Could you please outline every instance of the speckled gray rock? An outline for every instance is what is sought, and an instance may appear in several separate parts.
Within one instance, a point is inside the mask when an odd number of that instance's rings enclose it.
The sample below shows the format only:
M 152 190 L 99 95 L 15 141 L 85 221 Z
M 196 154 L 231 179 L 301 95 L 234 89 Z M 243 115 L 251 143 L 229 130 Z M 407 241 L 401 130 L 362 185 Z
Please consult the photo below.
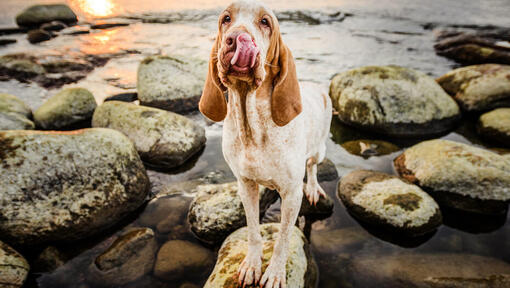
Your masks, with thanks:
M 477 126 L 477 130 L 480 135 L 486 139 L 503 145 L 510 148 L 510 108 L 499 108 L 489 112 L 488 112 L 480 116 Z
M 0 130 L 31 130 L 35 128 L 35 126 L 33 122 L 29 120 L 32 114 L 31 110 L 27 107 L 23 101 L 12 95 L 3 93 L 0 93 Z
M 89 268 L 88 279 L 97 285 L 120 286 L 138 279 L 152 271 L 158 247 L 154 232 L 149 228 L 135 228 L 118 237 L 107 250 L 98 256 Z
M 22 287 L 23 283 L 24 283 L 30 269 L 29 265 L 22 255 L 6 244 L 0 241 L 0 287 L 5 288 L 17 288 Z
M 460 111 L 454 100 L 449 97 L 433 79 L 425 74 L 414 70 L 395 66 L 370 66 L 359 68 L 338 74 L 332 79 L 329 93 L 340 120 L 349 125 L 373 132 L 395 136 L 415 137 L 420 136 L 441 134 L 453 128 L 460 116 Z
M 459 68 L 451 71 L 436 80 L 443 88 L 446 92 L 453 96 L 462 109 L 469 111 L 483 111 L 499 107 L 510 107 L 510 65 L 490 64 L 483 64 L 481 65 L 475 65 Z
M 246 225 L 246 218 L 244 209 L 240 198 L 237 193 L 238 189 L 237 182 L 229 182 L 231 183 L 202 185 L 197 187 L 197 194 L 190 206 L 188 218 L 192 230 L 198 238 L 205 242 L 212 243 L 219 243 L 225 239 L 228 235 L 237 229 Z M 259 186 L 260 214 L 263 215 L 269 206 L 277 200 L 278 196 L 277 192 Z
M 26 9 L 16 16 L 16 23 L 20 26 L 31 27 L 38 26 L 45 23 L 57 20 L 69 24 L 77 22 L 77 17 L 75 13 L 66 5 L 62 4 L 51 4 L 49 5 L 35 5 L 30 7 Z
M 245 256 L 247 251 L 247 228 L 243 227 L 227 237 L 223 243 L 218 253 L 218 258 L 215 267 L 203 288 L 232 288 L 237 287 L 237 271 Z M 286 280 L 287 287 L 300 288 L 310 288 L 315 287 L 318 277 L 316 264 L 309 250 L 309 245 L 303 234 L 297 227 L 293 226 L 289 236 L 288 245 L 289 250 L 288 254 Z M 260 230 L 263 242 L 262 269 L 263 274 L 273 253 L 273 247 L 281 224 L 271 223 L 261 225 Z
M 143 60 L 139 66 L 137 76 L 137 83 L 138 97 L 142 105 L 150 106 L 176 112 L 186 112 L 196 110 L 198 106 L 198 102 L 201 95 L 207 70 L 207 62 L 198 59 L 182 56 L 152 56 Z
M 465 144 L 446 140 L 437 139 L 419 143 L 411 147 L 394 160 L 395 169 L 400 176 L 418 185 L 433 196 L 440 203 L 455 208 L 471 212 L 494 214 L 506 213 L 510 199 L 510 158 L 499 155 L 491 151 Z
M 34 244 L 48 241 L 75 240 L 95 234 L 112 225 L 137 208 L 143 203 L 149 190 L 150 184 L 144 167 L 131 141 L 121 133 L 110 129 L 85 129 L 68 132 L 18 131 L 6 131 L 0 132 L 0 192 L 0 235 L 6 240 L 22 244 Z
M 154 166 L 169 168 L 179 166 L 196 153 L 203 147 L 206 141 L 205 130 L 191 120 L 175 113 L 153 108 L 117 101 L 108 101 L 97 108 L 94 114 L 92 124 L 93 127 L 102 127 L 114 129 L 120 131 L 126 135 L 133 141 L 142 159 L 147 163 Z
M 441 213 L 437 204 L 431 197 L 417 186 L 395 176 L 379 172 L 364 170 L 357 170 L 343 176 L 338 185 L 338 196 L 353 215 L 359 219 L 370 224 L 379 226 L 395 232 L 400 232 L 411 236 L 424 234 L 435 230 L 442 222 Z

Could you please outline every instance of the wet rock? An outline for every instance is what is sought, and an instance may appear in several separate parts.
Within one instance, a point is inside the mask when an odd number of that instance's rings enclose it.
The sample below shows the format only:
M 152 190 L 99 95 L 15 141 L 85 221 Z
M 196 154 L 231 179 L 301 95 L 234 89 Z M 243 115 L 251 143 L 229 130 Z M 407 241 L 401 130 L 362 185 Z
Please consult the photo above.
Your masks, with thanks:
M 100 127 L 111 128 L 122 132 L 130 138 L 134 143 L 143 161 L 153 166 L 169 168 L 179 166 L 196 153 L 203 147 L 206 141 L 205 134 L 205 130 L 186 117 L 170 112 L 154 108 L 146 107 L 118 101 L 110 101 L 103 104 L 97 108 L 92 121 L 93 127 Z
M 486 113 L 480 116 L 478 123 L 477 128 L 478 133 L 483 137 L 494 142 L 503 144 L 507 147 L 510 147 L 510 108 L 500 108 Z
M 207 62 L 196 59 L 182 56 L 152 56 L 143 60 L 139 66 L 137 77 L 137 83 L 138 97 L 142 105 L 150 106 L 176 112 L 189 112 L 197 109 L 199 99 L 201 95 L 207 69 Z
M 138 220 L 139 224 L 141 225 L 155 228 L 159 234 L 172 234 L 169 236 L 176 238 L 184 233 L 189 233 L 186 217 L 192 198 L 187 196 L 176 194 L 178 195 L 162 196 L 158 195 L 155 199 L 151 200 Z
M 459 68 L 451 71 L 436 80 L 443 88 L 446 92 L 453 96 L 462 108 L 467 111 L 483 111 L 499 107 L 510 107 L 510 65 L 488 64 L 482 64 Z
M 441 204 L 454 208 L 470 212 L 494 214 L 506 213 L 510 199 L 510 158 L 499 155 L 491 151 L 452 141 L 436 139 L 419 143 L 408 149 L 394 160 L 395 169 L 400 176 L 420 186 L 430 194 Z
M 93 70 L 94 68 L 91 63 L 83 60 L 74 60 L 60 59 L 58 60 L 50 61 L 42 63 L 41 64 L 48 73 L 62 73 L 74 71 L 78 71 L 89 72 Z
M 94 263 L 89 266 L 89 281 L 98 285 L 119 286 L 136 280 L 152 271 L 158 247 L 154 233 L 151 228 L 135 228 L 118 237 L 109 248 L 95 259 Z
M 188 218 L 192 230 L 199 239 L 208 243 L 219 243 L 225 239 L 229 234 L 241 227 L 246 226 L 246 218 L 244 209 L 240 198 L 237 193 L 238 189 L 237 182 L 229 182 L 231 183 L 202 185 L 197 187 L 197 194 L 190 206 Z M 262 217 L 269 206 L 277 200 L 278 196 L 277 192 L 259 186 L 259 195 L 260 213 Z
M 292 10 L 287 11 L 281 11 L 276 13 L 279 22 L 289 21 L 299 23 L 305 23 L 311 25 L 318 25 L 327 23 L 342 22 L 348 16 L 352 16 L 352 14 L 347 13 L 343 13 L 340 11 L 329 13 L 322 11 L 314 11 Z
M 82 26 L 74 25 L 76 26 L 69 27 L 62 30 L 61 33 L 65 35 L 78 35 L 89 34 L 90 32 L 89 27 L 87 26 Z
M 11 288 L 18 288 L 22 286 L 26 279 L 30 268 L 28 262 L 16 251 L 12 248 L 6 244 L 0 241 L 0 287 Z
M 323 218 L 320 216 L 328 216 L 332 214 L 334 205 L 334 202 L 328 194 L 324 197 L 322 195 L 316 205 L 311 205 L 311 204 L 303 193 L 303 198 L 301 204 L 299 215 L 310 216 L 314 217 Z
M 335 164 L 329 159 L 325 158 L 322 162 L 318 164 L 317 169 L 317 177 L 318 181 L 332 181 L 337 179 L 338 177 L 338 173 L 336 169 Z M 305 180 L 306 182 L 306 177 Z
M 91 29 L 107 29 L 117 27 L 129 26 L 131 24 L 127 23 L 99 23 L 90 26 Z
M 39 272 L 51 272 L 62 266 L 66 263 L 67 259 L 56 247 L 52 246 L 48 246 L 40 253 L 34 262 L 33 266 L 33 270 Z
M 122 93 L 111 96 L 105 99 L 104 102 L 113 101 L 132 102 L 138 100 L 138 96 L 137 92 L 130 92 L 126 93 Z
M 367 140 L 364 139 L 360 140 L 356 140 L 345 142 L 340 145 L 351 154 L 360 156 L 366 159 L 372 156 L 378 156 L 390 154 L 401 149 L 397 146 L 388 142 L 380 140 Z
M 15 43 L 18 41 L 15 39 L 0 39 L 0 46 L 4 46 Z
M 68 26 L 64 23 L 60 21 L 51 21 L 53 22 L 46 23 L 40 26 L 40 29 L 46 31 L 60 31 L 67 27 Z
M 237 271 L 247 252 L 247 228 L 243 227 L 227 237 L 223 243 L 218 253 L 218 258 L 215 267 L 203 288 L 229 287 L 237 287 Z M 297 227 L 293 226 L 288 242 L 289 247 L 288 258 L 286 265 L 287 270 L 286 279 L 287 287 L 300 288 L 308 288 L 315 287 L 318 275 L 316 266 L 309 249 L 309 245 L 303 234 Z M 273 252 L 273 247 L 281 224 L 272 223 L 261 225 L 260 230 L 263 241 L 262 274 L 268 265 Z
M 27 37 L 28 41 L 33 44 L 34 44 L 50 40 L 52 38 L 52 34 L 51 33 L 40 29 L 35 29 L 37 30 L 32 30 L 28 32 Z
M 350 227 L 333 230 L 321 230 L 312 232 L 310 238 L 311 245 L 314 252 L 324 257 L 334 257 L 339 254 L 348 252 L 352 249 L 361 248 L 363 244 L 372 239 L 369 233 L 359 227 Z
M 169 281 L 179 280 L 180 278 L 190 274 L 198 277 L 209 272 L 214 263 L 214 256 L 211 251 L 197 244 L 192 243 L 188 241 L 178 240 L 172 240 L 165 243 L 160 249 L 157 255 L 157 258 L 154 269 L 154 275 L 159 278 Z
M 49 22 L 56 21 L 61 21 L 68 24 L 72 24 L 77 22 L 77 17 L 75 13 L 66 5 L 62 4 L 53 4 L 49 5 L 35 5 L 30 7 L 26 9 L 16 16 L 16 22 L 18 26 L 25 27 L 37 27 L 42 24 Z
M 32 114 L 31 110 L 26 105 L 23 101 L 12 95 L 0 93 L 0 130 L 31 130 L 35 128 L 35 126 L 33 122 L 28 119 L 31 118 Z
M 329 93 L 340 120 L 349 125 L 376 133 L 402 137 L 414 137 L 441 134 L 453 128 L 460 117 L 458 105 L 441 88 L 433 79 L 423 73 L 411 69 L 395 66 L 367 66 L 338 74 L 332 79 Z
M 438 204 L 430 196 L 418 187 L 403 180 L 395 176 L 383 173 L 365 170 L 358 170 L 343 176 L 338 186 L 338 196 L 351 213 L 357 218 L 372 225 L 382 227 L 391 231 L 400 232 L 406 235 L 421 235 L 432 231 L 441 225 L 442 219 Z
M 18 54 L 11 54 L 5 55 L 0 57 L 0 70 L 3 70 L 1 74 L 9 74 L 7 75 L 15 74 L 19 74 L 19 78 L 25 77 L 33 77 L 45 73 L 45 69 L 38 63 L 35 57 L 25 54 L 20 53 Z M 16 75 L 11 75 L 17 79 Z
M 29 30 L 27 28 L 17 27 L 8 27 L 6 28 L 0 28 L 0 36 L 6 35 L 19 34 L 25 33 Z
M 90 120 L 97 106 L 95 99 L 91 92 L 83 88 L 69 88 L 61 91 L 42 104 L 34 113 L 34 120 L 37 126 L 47 130 L 69 129 L 77 126 L 90 127 Z
M 397 255 L 377 256 L 368 254 L 360 257 L 354 257 L 352 261 L 352 274 L 355 278 L 353 282 L 353 286 L 358 287 L 445 287 L 444 283 L 450 282 L 451 286 L 445 286 L 458 288 L 463 287 L 495 287 L 490 284 L 495 283 L 510 273 L 510 265 L 503 261 L 493 258 L 467 254 L 450 254 L 446 253 L 438 254 L 413 254 L 401 253 Z M 474 286 L 465 286 L 470 283 Z M 377 282 L 377 286 L 373 285 Z
M 131 141 L 121 133 L 110 129 L 85 129 L 71 132 L 14 131 L 0 131 L 0 175 L 0 200 L 3 204 L 0 213 L 0 233 L 5 240 L 27 245 L 53 241 L 71 241 L 93 235 L 111 226 L 141 205 L 144 201 L 150 186 L 144 167 Z

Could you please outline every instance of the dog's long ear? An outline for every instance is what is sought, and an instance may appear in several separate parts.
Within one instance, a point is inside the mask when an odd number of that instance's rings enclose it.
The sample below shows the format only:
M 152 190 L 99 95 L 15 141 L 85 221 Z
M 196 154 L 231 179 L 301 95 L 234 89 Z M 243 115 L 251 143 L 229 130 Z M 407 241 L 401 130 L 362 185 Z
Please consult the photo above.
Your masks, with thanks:
M 297 78 L 296 69 L 293 57 L 289 49 L 283 42 L 276 20 L 270 46 L 268 50 L 268 61 L 271 65 L 269 69 L 273 79 L 273 89 L 271 101 L 271 108 L 272 118 L 276 125 L 280 126 L 284 126 L 301 113 L 302 109 L 300 90 Z
M 226 89 L 219 79 L 217 66 L 218 58 L 218 50 L 220 46 L 221 38 L 219 34 L 217 36 L 211 52 L 207 76 L 201 98 L 199 104 L 199 109 L 203 115 L 214 121 L 222 121 L 225 117 L 227 113 L 227 104 L 224 96 L 224 92 Z

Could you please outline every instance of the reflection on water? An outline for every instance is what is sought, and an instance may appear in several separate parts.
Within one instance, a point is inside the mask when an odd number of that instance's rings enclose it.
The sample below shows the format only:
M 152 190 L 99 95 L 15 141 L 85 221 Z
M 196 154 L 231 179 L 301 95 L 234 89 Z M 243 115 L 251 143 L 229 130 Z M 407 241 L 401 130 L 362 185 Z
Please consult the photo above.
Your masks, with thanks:
M 98 17 L 102 17 L 111 16 L 114 12 L 117 5 L 111 0 L 69 0 L 69 4 L 73 10 L 79 13 L 84 15 L 89 18 Z

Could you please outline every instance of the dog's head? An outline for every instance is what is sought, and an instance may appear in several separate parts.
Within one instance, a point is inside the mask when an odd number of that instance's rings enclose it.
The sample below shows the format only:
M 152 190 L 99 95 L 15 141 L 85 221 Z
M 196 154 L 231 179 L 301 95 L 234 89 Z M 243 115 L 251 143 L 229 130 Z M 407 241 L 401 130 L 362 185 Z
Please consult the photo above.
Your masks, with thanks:
M 257 1 L 237 1 L 228 6 L 221 14 L 218 21 L 218 33 L 210 57 L 208 74 L 199 106 L 201 112 L 207 117 L 215 121 L 221 121 L 225 118 L 227 111 L 227 105 L 223 93 L 227 87 L 235 91 L 253 91 L 264 85 L 270 86 L 272 94 L 266 96 L 271 97 L 271 110 L 273 121 L 280 126 L 284 126 L 301 112 L 301 100 L 294 62 L 292 55 L 282 40 L 278 21 L 273 12 Z M 259 89 L 264 91 L 269 89 Z

